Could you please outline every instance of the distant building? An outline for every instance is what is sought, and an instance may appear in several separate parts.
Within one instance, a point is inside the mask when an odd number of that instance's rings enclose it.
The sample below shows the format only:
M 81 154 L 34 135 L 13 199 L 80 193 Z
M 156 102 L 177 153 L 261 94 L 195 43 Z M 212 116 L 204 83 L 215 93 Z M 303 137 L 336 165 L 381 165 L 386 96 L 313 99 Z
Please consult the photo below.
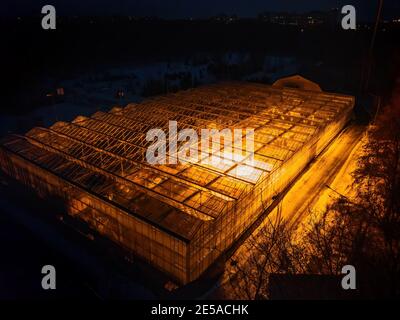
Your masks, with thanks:
M 267 12 L 260 14 L 258 18 L 263 21 L 273 24 L 292 26 L 305 27 L 309 27 L 325 25 L 330 26 L 338 23 L 339 13 L 337 9 L 333 9 L 329 11 L 314 11 L 303 13 L 274 12 Z
M 356 290 L 350 289 L 346 290 L 342 288 L 341 282 L 343 277 L 342 275 L 330 275 L 308 274 L 271 274 L 269 277 L 268 293 L 269 299 L 274 300 L 347 300 L 373 298 L 371 287 L 366 283 L 358 281 Z

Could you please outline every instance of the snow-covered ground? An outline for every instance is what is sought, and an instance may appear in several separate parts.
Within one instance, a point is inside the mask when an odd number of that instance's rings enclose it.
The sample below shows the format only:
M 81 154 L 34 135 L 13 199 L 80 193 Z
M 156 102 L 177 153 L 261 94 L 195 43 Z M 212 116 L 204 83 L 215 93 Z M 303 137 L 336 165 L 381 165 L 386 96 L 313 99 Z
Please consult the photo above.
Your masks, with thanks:
M 2 115 L 0 119 L 0 136 L 12 132 L 23 133 L 35 126 L 48 126 L 57 121 L 70 121 L 79 115 L 89 115 L 100 110 L 108 110 L 117 105 L 125 105 L 130 102 L 140 102 L 143 98 L 143 90 L 153 82 L 157 82 L 163 86 L 164 91 L 174 88 L 180 88 L 184 86 L 183 81 L 189 80 L 194 85 L 208 84 L 218 80 L 210 71 L 209 65 L 216 62 L 214 55 L 206 54 L 201 57 L 201 63 L 197 62 L 195 57 L 187 61 L 167 62 L 163 61 L 144 64 L 134 64 L 116 67 L 110 67 L 100 68 L 96 71 L 84 72 L 71 79 L 59 81 L 52 79 L 47 80 L 53 85 L 47 85 L 50 91 L 60 87 L 64 88 L 65 95 L 62 102 L 43 106 L 23 115 Z M 265 55 L 263 66 L 258 72 L 244 76 L 243 80 L 256 81 L 263 79 L 269 79 L 273 81 L 281 77 L 296 73 L 300 67 L 294 57 L 282 57 Z M 217 59 L 221 63 L 229 66 L 246 64 L 251 58 L 248 53 L 230 52 Z M 124 97 L 118 97 L 117 91 L 123 91 Z
M 2 116 L 0 122 L 0 136 L 9 133 L 24 133 L 34 126 L 42 126 L 46 127 L 50 126 L 57 121 L 71 121 L 78 115 L 89 115 L 96 111 L 92 106 L 84 104 L 77 104 L 69 102 L 62 102 L 54 105 L 41 107 L 25 115 L 14 115 Z M 96 109 L 100 111 L 100 108 Z
M 317 221 L 330 203 L 337 198 L 338 193 L 351 197 L 355 193 L 352 187 L 353 179 L 351 174 L 356 165 L 357 159 L 362 149 L 362 140 L 364 133 L 365 127 L 357 125 L 351 125 L 343 130 L 332 142 L 310 165 L 305 171 L 294 183 L 283 197 L 278 205 L 269 212 L 268 218 L 253 231 L 251 239 L 260 239 L 258 235 L 267 222 L 274 222 L 281 218 L 296 230 L 295 235 L 300 241 L 310 224 Z M 236 251 L 231 257 L 243 266 L 250 262 L 250 252 L 245 242 Z M 225 272 L 218 284 L 214 289 L 219 294 L 225 294 L 224 290 L 229 291 L 229 273 L 231 269 L 227 263 Z M 211 289 L 208 296 L 202 298 L 213 298 Z

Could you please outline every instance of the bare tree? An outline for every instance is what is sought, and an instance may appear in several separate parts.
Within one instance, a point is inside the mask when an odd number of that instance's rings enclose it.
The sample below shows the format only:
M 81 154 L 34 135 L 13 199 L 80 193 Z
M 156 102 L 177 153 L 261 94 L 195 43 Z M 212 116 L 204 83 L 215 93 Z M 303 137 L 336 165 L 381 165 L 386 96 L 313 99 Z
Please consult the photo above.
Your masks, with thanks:
M 383 111 L 378 117 L 376 122 L 368 132 L 368 140 L 364 146 L 364 154 L 359 158 L 358 167 L 354 174 L 355 184 L 357 188 L 357 204 L 360 209 L 359 214 L 364 222 L 368 224 L 369 230 L 367 236 L 369 241 L 368 260 L 378 272 L 386 275 L 386 283 L 390 291 L 390 296 L 400 296 L 400 290 L 400 163 L 400 84 L 394 94 L 391 104 L 385 107 Z
M 369 295 L 396 297 L 400 297 L 400 85 L 394 93 L 392 101 L 377 118 L 375 124 L 369 128 L 366 142 L 363 147 L 363 153 L 358 160 L 357 168 L 353 173 L 354 182 L 353 187 L 356 191 L 356 197 L 352 200 L 344 196 L 339 197 L 328 209 L 324 217 L 312 226 L 312 231 L 308 233 L 304 240 L 305 249 L 311 256 L 315 265 L 311 269 L 315 272 L 338 274 L 343 264 L 351 264 L 355 266 L 360 279 L 368 284 Z
M 295 266 L 292 264 L 293 260 L 291 257 L 293 251 L 290 245 L 291 232 L 287 224 L 280 217 L 271 221 L 268 217 L 264 224 L 255 234 L 250 236 L 246 241 L 244 245 L 243 255 L 239 256 L 237 255 L 229 261 L 228 267 L 229 279 L 228 290 L 231 298 L 256 300 L 268 298 L 268 281 L 270 273 L 282 273 L 295 272 Z
M 399 85 L 391 104 L 387 106 L 377 118 L 375 123 L 368 131 L 368 138 L 358 162 L 357 168 L 353 174 L 354 180 L 354 187 L 357 191 L 355 199 L 350 199 L 343 195 L 337 198 L 318 219 L 311 219 L 302 227 L 299 241 L 298 235 L 286 222 L 279 218 L 274 221 L 268 219 L 258 232 L 247 240 L 245 244 L 244 257 L 231 259 L 228 269 L 229 277 L 229 291 L 234 298 L 245 299 L 268 299 L 269 275 L 274 273 L 293 274 L 312 274 L 339 275 L 343 266 L 347 264 L 355 265 L 357 272 L 357 277 L 368 283 L 368 296 L 385 297 L 400 297 L 400 85 Z
M 229 297 L 239 299 L 268 299 L 271 274 L 298 275 L 340 275 L 342 267 L 347 264 L 359 265 L 361 253 L 367 245 L 366 236 L 366 224 L 354 219 L 353 213 L 358 217 L 355 211 L 348 211 L 344 214 L 338 210 L 339 206 L 348 206 L 341 198 L 333 206 L 328 208 L 323 214 L 315 215 L 310 211 L 312 218 L 302 225 L 301 232 L 297 232 L 281 218 L 272 221 L 268 219 L 260 230 L 249 238 L 244 245 L 243 255 L 234 257 L 229 263 L 227 269 L 229 276 L 229 284 L 225 291 L 230 293 Z M 279 281 L 274 283 L 275 289 L 280 287 Z

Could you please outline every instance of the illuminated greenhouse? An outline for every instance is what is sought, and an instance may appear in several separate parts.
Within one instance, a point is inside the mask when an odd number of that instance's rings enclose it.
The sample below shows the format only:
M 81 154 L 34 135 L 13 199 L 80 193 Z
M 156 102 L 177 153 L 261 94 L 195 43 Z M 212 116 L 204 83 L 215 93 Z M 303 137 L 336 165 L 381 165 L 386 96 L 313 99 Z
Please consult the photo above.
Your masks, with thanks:
M 95 230 L 151 264 L 182 284 L 195 280 L 244 233 L 271 204 L 273 200 L 341 130 L 350 118 L 354 104 L 354 97 L 303 88 L 292 88 L 278 84 L 271 86 L 262 84 L 233 82 L 205 86 L 153 98 L 138 104 L 128 104 L 125 108 L 116 107 L 108 112 L 97 112 L 89 117 L 79 116 L 71 122 L 57 122 L 49 128 L 37 127 L 22 135 L 9 135 L 2 139 L 0 147 L 0 167 L 6 174 L 33 189 L 42 197 L 56 196 L 62 198 L 70 215 L 85 222 Z M 243 142 L 242 149 L 231 146 L 232 159 L 221 158 L 219 162 L 203 163 L 195 160 L 176 164 L 149 164 L 146 160 L 146 150 L 152 142 L 146 141 L 146 133 L 153 128 L 162 128 L 167 132 L 170 119 L 178 122 L 178 129 L 190 128 L 199 133 L 201 129 L 254 128 L 254 155 L 248 153 Z

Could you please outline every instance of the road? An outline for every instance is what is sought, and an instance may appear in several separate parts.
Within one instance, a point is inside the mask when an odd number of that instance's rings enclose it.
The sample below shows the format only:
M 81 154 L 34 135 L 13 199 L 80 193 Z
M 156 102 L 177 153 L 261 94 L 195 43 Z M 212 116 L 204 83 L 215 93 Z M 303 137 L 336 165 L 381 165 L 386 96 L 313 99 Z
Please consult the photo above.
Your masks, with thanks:
M 349 195 L 351 192 L 351 186 L 352 182 L 351 173 L 355 167 L 357 156 L 361 148 L 361 139 L 365 128 L 361 126 L 350 126 L 346 128 L 310 166 L 308 170 L 300 177 L 284 197 L 280 204 L 281 214 L 282 218 L 288 221 L 293 227 L 297 227 L 306 218 L 310 216 L 310 213 L 317 214 L 323 212 L 329 202 L 338 195 L 335 191 L 341 194 Z M 270 213 L 272 217 L 277 214 L 278 207 Z
M 322 213 L 331 200 L 339 195 L 338 193 L 351 197 L 353 194 L 351 173 L 356 165 L 357 158 L 362 148 L 362 138 L 366 127 L 355 125 L 350 125 L 344 129 L 318 157 L 310 164 L 308 168 L 294 183 L 283 197 L 278 205 L 267 215 L 272 221 L 279 215 L 290 224 L 293 228 L 301 231 L 302 224 L 307 224 L 308 219 L 316 219 L 318 214 Z M 245 242 L 236 251 L 233 255 L 232 258 L 241 264 L 245 264 L 249 255 Z M 222 287 L 228 280 L 227 271 L 222 277 L 217 287 Z M 264 224 L 262 224 L 251 233 L 253 238 L 257 239 L 257 234 Z

